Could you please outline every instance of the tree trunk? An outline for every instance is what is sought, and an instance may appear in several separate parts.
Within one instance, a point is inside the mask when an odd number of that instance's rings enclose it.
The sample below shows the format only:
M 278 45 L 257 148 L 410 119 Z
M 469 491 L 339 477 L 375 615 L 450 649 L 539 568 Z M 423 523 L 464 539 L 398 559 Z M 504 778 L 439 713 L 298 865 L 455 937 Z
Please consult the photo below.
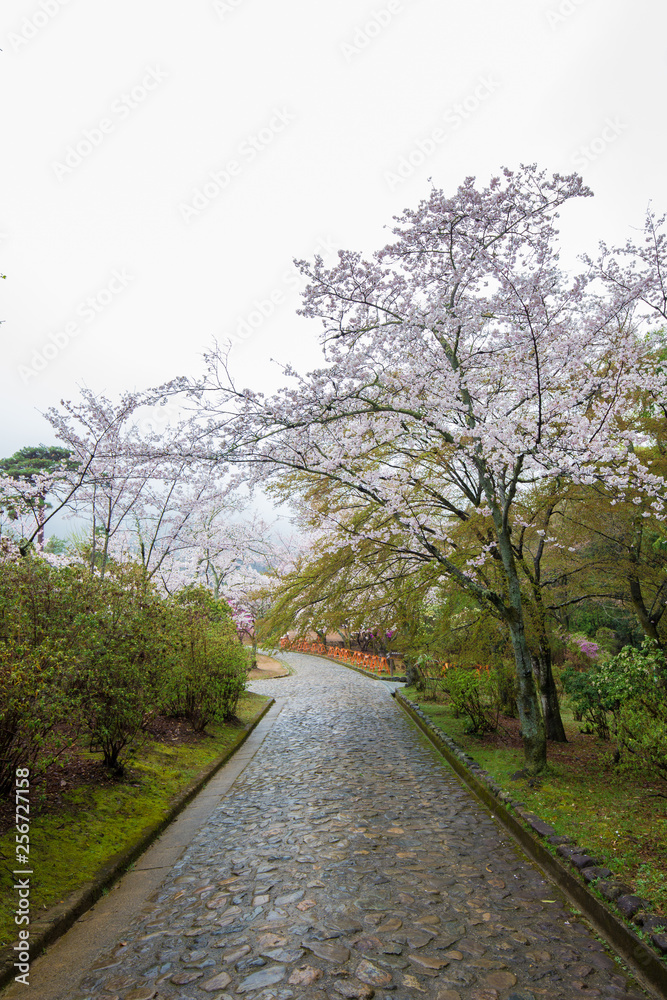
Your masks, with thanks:
M 100 578 L 104 579 L 108 560 L 109 538 L 109 529 L 107 525 L 104 530 L 104 543 L 101 555 Z
M 38 526 L 37 543 L 39 548 L 43 550 L 44 544 L 44 538 L 45 534 L 44 529 L 44 521 L 45 501 L 41 496 L 38 505 L 38 516 L 37 514 Z
M 552 670 L 552 653 L 540 579 L 540 569 L 539 562 L 536 558 L 534 576 L 527 575 L 531 582 L 533 600 L 527 607 L 536 635 L 537 652 L 532 658 L 533 671 L 539 692 L 541 708 L 547 739 L 556 742 L 567 742 L 566 736 L 560 712 L 558 696 Z
M 511 544 L 509 525 L 495 514 L 498 545 L 507 583 L 507 602 L 503 614 L 509 627 L 515 658 L 518 688 L 517 703 L 527 768 L 532 775 L 541 772 L 546 766 L 547 761 L 545 728 L 535 686 L 532 661 L 525 636 L 524 610 L 521 588 Z
M 539 654 L 532 659 L 534 675 L 538 686 L 543 719 L 546 733 L 546 739 L 556 742 L 567 742 L 566 736 L 560 712 L 558 696 L 552 669 L 551 649 L 540 649 Z
M 510 630 L 515 657 L 518 686 L 518 694 L 517 703 L 527 768 L 531 773 L 536 774 L 543 770 L 547 762 L 545 725 L 539 708 L 533 675 L 532 660 L 526 642 L 523 620 L 515 620 L 510 623 Z

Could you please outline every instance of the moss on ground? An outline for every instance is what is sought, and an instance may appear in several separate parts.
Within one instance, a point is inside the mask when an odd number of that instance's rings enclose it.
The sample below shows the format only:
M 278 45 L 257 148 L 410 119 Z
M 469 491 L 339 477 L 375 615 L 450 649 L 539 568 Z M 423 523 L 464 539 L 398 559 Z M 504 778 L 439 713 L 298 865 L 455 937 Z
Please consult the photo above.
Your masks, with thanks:
M 546 773 L 535 783 L 525 780 L 511 780 L 511 776 L 524 767 L 523 752 L 514 734 L 517 727 L 512 720 L 502 720 L 498 731 L 479 737 L 465 732 L 467 719 L 457 718 L 449 705 L 426 700 L 413 688 L 404 688 L 402 694 L 420 704 L 423 711 L 467 753 L 492 775 L 502 788 L 555 828 L 558 834 L 569 836 L 612 870 L 615 875 L 633 887 L 637 894 L 650 900 L 656 910 L 667 914 L 667 797 L 651 776 L 614 763 L 615 744 L 581 732 L 581 725 L 566 708 L 562 712 L 568 744 L 549 744 L 549 765 Z
M 143 831 L 164 819 L 174 798 L 203 770 L 237 744 L 244 731 L 237 725 L 214 725 L 208 727 L 209 735 L 195 742 L 171 745 L 154 740 L 146 741 L 128 766 L 122 780 L 97 786 L 88 784 L 62 794 L 62 809 L 32 817 L 30 832 L 30 859 L 33 873 L 30 877 L 31 920 L 36 921 L 39 913 L 58 903 L 88 880 L 116 854 L 129 848 Z M 14 826 L 0 838 L 0 947 L 16 940 L 14 877 L 15 831 Z M 254 721 L 268 699 L 260 695 L 246 693 L 239 701 L 237 716 L 244 725 Z

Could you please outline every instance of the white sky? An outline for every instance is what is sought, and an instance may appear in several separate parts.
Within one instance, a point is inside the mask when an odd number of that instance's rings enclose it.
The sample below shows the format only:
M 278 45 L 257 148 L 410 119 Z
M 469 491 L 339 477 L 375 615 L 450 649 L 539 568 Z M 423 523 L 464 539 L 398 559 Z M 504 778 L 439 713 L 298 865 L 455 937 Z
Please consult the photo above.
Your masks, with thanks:
M 76 393 L 77 382 L 111 395 L 200 371 L 202 353 L 213 340 L 238 334 L 232 362 L 240 383 L 268 389 L 277 379 L 271 357 L 305 369 L 318 365 L 317 326 L 294 315 L 299 300 L 291 261 L 330 246 L 371 250 L 386 243 L 392 216 L 428 195 L 428 177 L 451 194 L 468 173 L 484 182 L 502 166 L 534 161 L 551 171 L 580 171 L 597 196 L 564 213 L 562 227 L 568 253 L 594 249 L 599 238 L 620 242 L 641 221 L 649 199 L 661 211 L 667 208 L 664 184 L 667 140 L 664 117 L 667 9 L 655 0 L 341 0 L 66 0 L 3 0 L 0 13 L 1 139 L 0 270 L 8 275 L 0 285 L 1 384 L 0 456 L 53 437 L 38 411 Z

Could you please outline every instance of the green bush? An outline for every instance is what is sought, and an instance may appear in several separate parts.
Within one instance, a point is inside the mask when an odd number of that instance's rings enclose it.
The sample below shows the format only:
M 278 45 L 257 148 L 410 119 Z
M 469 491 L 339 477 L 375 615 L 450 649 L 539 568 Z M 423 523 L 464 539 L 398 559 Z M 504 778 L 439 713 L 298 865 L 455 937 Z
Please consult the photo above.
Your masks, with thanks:
M 29 767 L 33 773 L 43 770 L 73 741 L 71 726 L 66 734 L 61 727 L 70 719 L 68 691 L 72 673 L 72 661 L 66 650 L 44 646 L 37 650 L 19 644 L 13 639 L 6 639 L 0 646 L 0 794 L 8 794 L 13 787 L 16 767 Z
M 179 629 L 181 640 L 174 654 L 166 687 L 165 707 L 173 715 L 182 715 L 188 718 L 196 732 L 202 732 L 211 721 L 226 721 L 234 717 L 238 699 L 246 688 L 247 662 L 245 651 L 239 642 L 228 604 L 214 599 L 204 588 L 187 588 L 177 595 L 174 608 L 175 618 L 180 624 Z
M 146 581 L 138 566 L 115 566 L 103 581 L 81 565 L 56 569 L 39 559 L 27 557 L 14 564 L 0 564 L 0 643 L 3 685 L 2 734 L 3 768 L 12 767 L 19 757 L 23 766 L 33 766 L 39 757 L 42 769 L 53 755 L 46 744 L 57 735 L 67 743 L 85 735 L 92 750 L 103 754 L 104 763 L 117 769 L 121 752 L 137 737 L 147 713 L 155 709 L 159 667 L 166 660 L 172 643 L 166 604 Z
M 103 580 L 95 579 L 92 605 L 82 602 L 75 617 L 78 659 L 74 707 L 86 732 L 91 752 L 102 752 L 105 765 L 118 769 L 120 754 L 135 743 L 150 713 L 156 711 L 165 663 L 174 645 L 173 623 L 168 607 L 133 567 L 117 567 Z
M 175 713 L 186 715 L 198 732 L 211 721 L 231 719 L 246 683 L 246 655 L 238 640 L 228 604 L 214 599 L 204 588 L 188 588 L 173 598 L 162 598 L 146 579 L 141 567 L 132 563 L 112 564 L 103 580 L 83 565 L 55 568 L 43 560 L 29 556 L 14 562 L 0 562 L 0 794 L 10 791 L 16 766 L 25 766 L 42 772 L 63 748 L 84 739 L 91 750 L 102 754 L 105 765 L 122 771 L 122 761 L 140 737 L 151 715 L 167 706 Z
M 562 673 L 561 678 L 563 687 L 571 702 L 575 717 L 579 721 L 583 721 L 586 727 L 582 732 L 594 732 L 603 740 L 610 739 L 610 728 L 609 713 L 615 709 L 616 703 L 607 690 L 599 685 L 600 668 L 598 666 L 585 670 L 578 669 L 570 665 Z
M 71 713 L 71 696 L 75 671 L 75 659 L 67 636 L 49 629 L 46 622 L 61 610 L 62 599 L 49 567 L 38 560 L 28 558 L 0 564 L 0 793 L 5 794 L 11 789 L 16 767 L 24 766 L 39 774 L 77 737 Z
M 600 667 L 594 681 L 601 695 L 616 705 L 614 724 L 619 745 L 626 753 L 625 761 L 644 769 L 649 769 L 657 776 L 667 781 L 667 664 L 664 654 L 653 640 L 645 639 L 640 649 L 627 646 L 616 656 Z
M 624 763 L 644 771 L 648 770 L 667 782 L 667 664 L 663 653 L 653 640 L 646 639 L 640 649 L 626 645 L 615 657 L 599 663 L 585 671 L 570 669 L 563 671 L 563 683 L 575 709 L 592 730 L 603 739 L 609 739 L 612 733 L 618 742 Z
M 457 715 L 469 717 L 469 724 L 465 732 L 472 734 L 480 735 L 486 732 L 494 731 L 497 727 L 500 707 L 497 686 L 492 671 L 488 668 L 449 667 L 445 675 L 444 684 Z
M 445 668 L 443 664 L 426 654 L 422 654 L 414 660 L 413 669 L 415 673 L 415 685 L 419 691 L 423 693 L 425 701 L 438 701 L 438 696 L 445 693 Z

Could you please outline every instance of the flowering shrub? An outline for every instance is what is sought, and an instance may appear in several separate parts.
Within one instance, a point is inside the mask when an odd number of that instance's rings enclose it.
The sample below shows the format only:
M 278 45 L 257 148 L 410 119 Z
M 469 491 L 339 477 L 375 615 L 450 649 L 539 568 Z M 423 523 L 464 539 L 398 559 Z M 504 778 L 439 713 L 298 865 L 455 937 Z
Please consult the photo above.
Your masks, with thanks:
M 590 659 L 593 660 L 597 658 L 599 651 L 599 647 L 597 643 L 585 638 L 575 637 L 574 640 L 579 647 L 582 653 Z

